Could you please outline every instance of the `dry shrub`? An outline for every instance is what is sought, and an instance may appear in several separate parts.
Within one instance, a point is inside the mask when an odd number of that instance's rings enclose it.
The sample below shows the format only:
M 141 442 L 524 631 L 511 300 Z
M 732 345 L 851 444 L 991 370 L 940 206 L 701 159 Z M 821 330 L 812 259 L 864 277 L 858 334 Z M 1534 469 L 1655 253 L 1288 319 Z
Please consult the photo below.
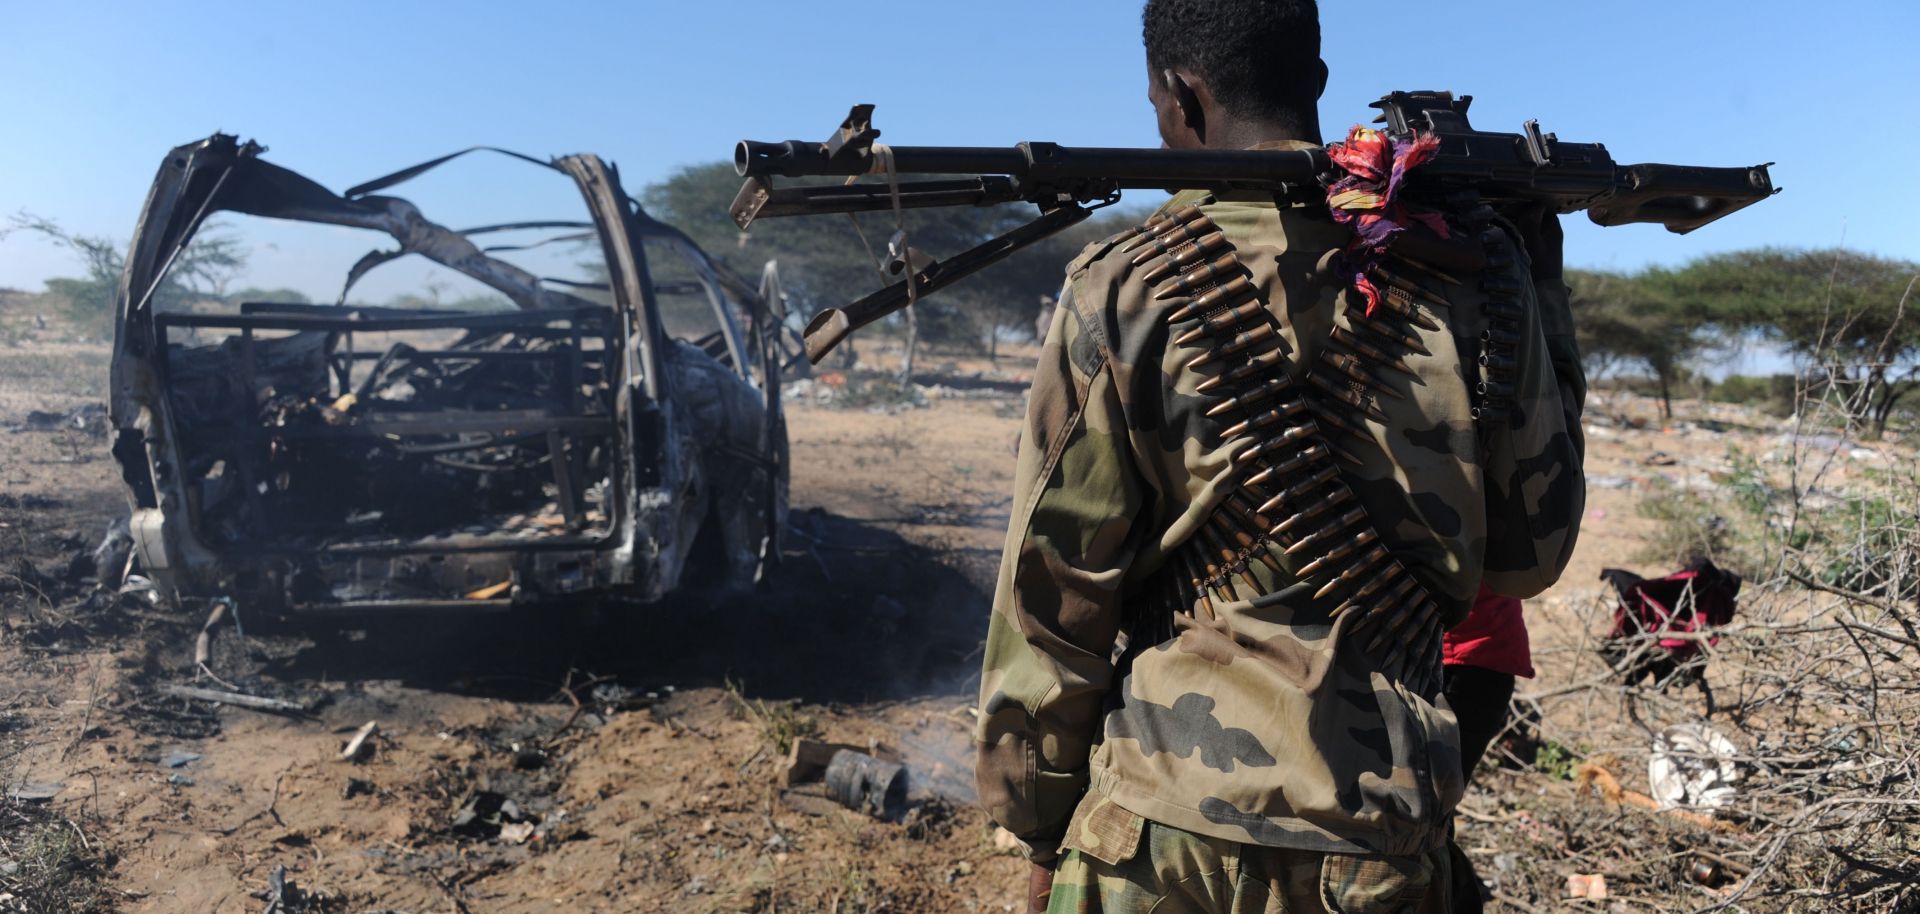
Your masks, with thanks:
M 114 898 L 104 886 L 111 860 L 94 840 L 83 832 L 79 825 L 36 807 L 12 801 L 0 801 L 0 912 L 23 914 L 106 914 L 115 910 Z
M 1625 685 L 1622 672 L 1662 650 L 1650 635 L 1606 662 L 1593 639 L 1613 617 L 1611 596 L 1584 609 L 1584 641 L 1537 652 L 1548 677 L 1515 702 L 1539 744 L 1579 748 L 1585 762 L 1607 770 L 1629 791 L 1648 793 L 1653 736 L 1674 725 L 1709 725 L 1733 742 L 1741 777 L 1736 800 L 1702 818 L 1604 802 L 1567 785 L 1542 789 L 1538 774 L 1494 774 L 1496 811 L 1485 811 L 1483 794 L 1470 799 L 1462 841 L 1508 910 L 1594 910 L 1920 912 L 1920 471 L 1910 449 L 1886 447 L 1887 459 L 1862 458 L 1830 412 L 1838 406 L 1803 387 L 1790 451 L 1766 467 L 1738 458 L 1717 494 L 1666 500 L 1645 509 L 1679 528 L 1658 545 L 1669 562 L 1685 553 L 1706 553 L 1748 575 L 1735 622 L 1702 640 L 1702 654 L 1663 681 Z M 1565 879 L 1576 872 L 1605 874 L 1613 902 L 1568 901 Z

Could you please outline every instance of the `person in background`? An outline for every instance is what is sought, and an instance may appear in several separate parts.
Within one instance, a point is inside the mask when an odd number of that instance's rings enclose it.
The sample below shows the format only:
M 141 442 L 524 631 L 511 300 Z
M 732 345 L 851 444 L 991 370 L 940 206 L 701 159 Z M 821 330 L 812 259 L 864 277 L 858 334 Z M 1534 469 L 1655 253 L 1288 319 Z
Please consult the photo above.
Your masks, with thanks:
M 1528 635 L 1520 599 L 1496 594 L 1483 584 L 1466 619 L 1443 636 L 1444 693 L 1458 720 L 1461 733 L 1462 766 L 1469 779 L 1491 742 L 1507 724 L 1510 701 L 1518 678 L 1533 678 Z
M 1470 780 L 1485 752 L 1507 724 L 1517 678 L 1534 676 L 1521 599 L 1498 594 L 1482 584 L 1466 619 L 1443 635 L 1444 693 L 1459 725 L 1462 769 Z M 1452 910 L 1457 914 L 1469 914 L 1483 909 L 1482 885 L 1469 859 L 1455 840 L 1449 839 L 1449 853 L 1453 874 Z

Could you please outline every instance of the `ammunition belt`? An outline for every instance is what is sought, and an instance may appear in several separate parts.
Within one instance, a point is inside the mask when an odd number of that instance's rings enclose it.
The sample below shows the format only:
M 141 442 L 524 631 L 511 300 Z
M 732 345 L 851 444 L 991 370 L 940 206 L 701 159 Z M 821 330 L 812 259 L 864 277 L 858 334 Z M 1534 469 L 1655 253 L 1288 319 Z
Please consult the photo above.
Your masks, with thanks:
M 1488 297 L 1485 306 L 1486 327 L 1480 336 L 1479 375 L 1475 388 L 1474 421 L 1484 424 L 1509 421 L 1515 408 L 1514 389 L 1518 349 L 1522 331 L 1521 279 L 1511 273 L 1512 259 L 1501 244 L 1497 229 L 1483 216 L 1479 238 L 1486 252 L 1488 270 L 1481 277 L 1481 287 Z
M 1223 443 L 1237 443 L 1228 493 L 1197 533 L 1173 552 L 1159 583 L 1161 605 L 1212 616 L 1216 597 L 1236 601 L 1264 594 L 1252 564 L 1283 571 L 1274 549 L 1287 556 L 1313 556 L 1294 572 L 1295 579 L 1318 586 L 1314 597 L 1345 594 L 1332 618 L 1360 614 L 1346 629 L 1350 638 L 1371 630 L 1365 652 L 1378 658 L 1382 672 L 1429 696 L 1440 686 L 1440 609 L 1427 591 L 1391 552 L 1355 493 L 1342 478 L 1341 463 L 1357 463 L 1347 445 L 1375 446 L 1373 436 L 1355 416 L 1385 421 L 1375 397 L 1400 397 L 1377 372 L 1413 373 L 1404 360 L 1408 353 L 1428 354 L 1414 328 L 1441 329 L 1418 305 L 1447 306 L 1447 302 L 1389 266 L 1369 266 L 1369 275 L 1386 291 L 1374 316 L 1346 308 L 1348 328 L 1335 325 L 1317 361 L 1298 383 L 1291 378 L 1278 320 L 1230 241 L 1196 206 L 1157 215 L 1121 240 L 1157 300 L 1191 297 L 1167 317 L 1175 349 L 1195 351 L 1188 368 L 1217 364 L 1224 368 L 1196 388 L 1210 400 L 1207 415 L 1229 425 L 1220 432 Z M 1482 372 L 1500 369 L 1489 348 Z M 1482 387 L 1497 392 L 1495 384 L 1483 372 Z M 1157 633 L 1170 635 L 1169 612 Z

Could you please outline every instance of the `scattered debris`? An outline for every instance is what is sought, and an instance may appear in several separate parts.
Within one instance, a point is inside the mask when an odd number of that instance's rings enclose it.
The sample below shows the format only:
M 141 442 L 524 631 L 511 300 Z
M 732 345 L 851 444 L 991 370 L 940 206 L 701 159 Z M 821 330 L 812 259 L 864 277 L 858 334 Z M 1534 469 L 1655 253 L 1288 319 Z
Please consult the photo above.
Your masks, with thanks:
M 187 751 L 176 751 L 168 754 L 161 759 L 161 765 L 166 768 L 173 769 L 178 769 L 201 759 L 201 754 Z
M 341 896 L 319 891 L 302 890 L 289 878 L 285 865 L 276 865 L 269 878 L 266 890 L 253 893 L 252 897 L 268 903 L 260 914 L 344 914 L 346 901 Z
M 173 684 L 166 684 L 157 689 L 161 694 L 171 697 L 210 702 L 268 712 L 298 714 L 303 715 L 309 713 L 309 708 L 302 703 L 280 699 L 268 698 L 240 693 Z
M 196 678 L 203 676 L 216 679 L 209 666 L 212 659 L 212 633 L 217 626 L 234 613 L 235 605 L 232 600 L 224 598 L 211 600 L 213 607 L 196 636 L 194 655 L 195 671 Z
M 340 755 L 341 759 L 350 762 L 356 762 L 362 760 L 362 756 L 371 748 L 369 741 L 378 731 L 378 722 L 370 720 L 359 728 L 344 746 Z
M 1740 830 L 1732 823 L 1716 819 L 1711 816 L 1680 809 L 1664 809 L 1659 801 L 1645 794 L 1624 788 L 1604 763 L 1615 760 L 1603 758 L 1577 764 L 1574 770 L 1575 780 L 1583 791 L 1596 791 L 1609 806 L 1629 805 L 1655 812 L 1662 812 L 1702 828 L 1725 832 L 1734 832 Z
M 8 789 L 6 796 L 11 799 L 26 802 L 40 803 L 50 801 L 66 788 L 63 783 L 35 783 L 29 782 L 19 784 Z
M 842 751 L 860 752 L 864 748 L 845 744 L 825 742 L 808 738 L 793 739 L 786 759 L 776 770 L 776 779 L 781 787 L 790 787 L 823 779 L 833 758 Z
M 476 790 L 467 797 L 453 816 L 450 825 L 452 833 L 473 838 L 491 838 L 500 836 L 504 826 L 529 821 L 520 805 L 503 794 L 488 790 Z
M 1599 874 L 1569 874 L 1566 883 L 1566 898 L 1581 898 L 1593 900 L 1604 900 L 1608 898 L 1608 889 L 1605 877 Z
M 833 755 L 827 767 L 824 779 L 830 796 L 843 805 L 882 819 L 898 819 L 904 811 L 907 797 L 907 773 L 903 766 L 854 751 L 842 750 Z
M 1652 580 L 1622 569 L 1604 568 L 1600 575 L 1617 593 L 1613 627 L 1602 644 L 1602 653 L 1630 684 L 1649 678 L 1661 684 L 1682 680 L 1695 682 L 1712 702 L 1701 664 L 1696 662 L 1704 646 L 1718 643 L 1714 630 L 1730 624 L 1735 614 L 1742 578 L 1721 569 L 1705 558 L 1698 558 L 1681 571 Z
M 1683 807 L 1712 810 L 1724 808 L 1735 799 L 1740 772 L 1735 762 L 1737 748 L 1723 735 L 1706 723 L 1675 724 L 1655 735 L 1649 766 L 1650 793 L 1659 803 L 1662 811 Z
M 64 412 L 30 410 L 21 423 L 8 427 L 9 431 L 16 433 L 25 432 L 75 431 L 93 435 L 103 435 L 107 432 L 109 423 L 106 405 L 99 403 L 89 403 Z
M 547 764 L 548 756 L 545 751 L 536 747 L 516 745 L 512 747 L 514 749 L 513 766 L 516 770 L 529 771 L 541 769 Z
M 130 576 L 133 564 L 133 543 L 127 518 L 118 518 L 110 523 L 106 534 L 91 555 L 97 590 L 109 592 L 128 593 L 123 587 L 132 583 Z M 146 593 L 151 593 L 151 583 L 141 578 Z

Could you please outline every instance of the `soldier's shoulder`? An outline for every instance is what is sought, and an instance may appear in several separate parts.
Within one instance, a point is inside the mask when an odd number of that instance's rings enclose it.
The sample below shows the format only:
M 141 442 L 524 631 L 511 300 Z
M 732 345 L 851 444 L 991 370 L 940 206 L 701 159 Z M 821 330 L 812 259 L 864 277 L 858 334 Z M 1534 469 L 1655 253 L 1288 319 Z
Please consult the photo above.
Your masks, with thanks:
M 1088 245 L 1068 264 L 1067 273 L 1070 280 L 1078 280 L 1096 275 L 1110 277 L 1117 268 L 1124 268 L 1128 263 L 1128 259 L 1122 255 L 1122 249 L 1128 240 L 1139 235 L 1138 226 L 1112 234 Z

